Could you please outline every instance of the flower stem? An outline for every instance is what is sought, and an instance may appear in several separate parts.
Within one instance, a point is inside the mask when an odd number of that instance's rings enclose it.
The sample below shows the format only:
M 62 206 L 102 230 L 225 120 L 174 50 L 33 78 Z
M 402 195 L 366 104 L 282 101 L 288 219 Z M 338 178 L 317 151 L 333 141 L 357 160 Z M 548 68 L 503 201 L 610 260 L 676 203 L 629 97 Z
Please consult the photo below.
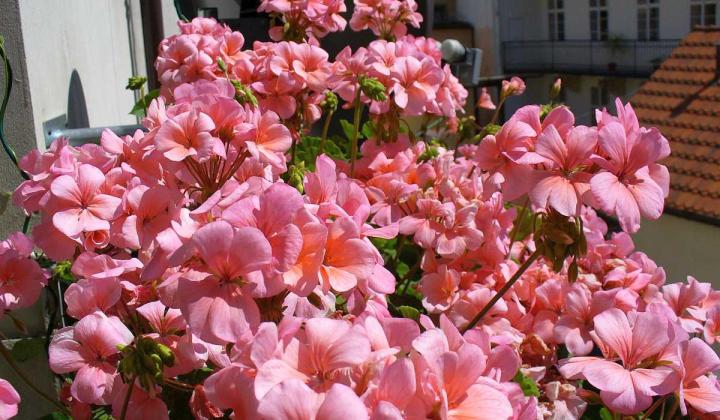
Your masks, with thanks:
M 668 394 L 656 400 L 640 419 L 640 420 L 644 420 L 649 419 L 650 415 L 654 413 L 660 405 L 665 403 L 664 402 L 673 394 Z
M 351 158 L 350 176 L 353 177 L 354 173 L 355 164 L 357 157 L 358 140 L 359 136 L 360 124 L 360 120 L 362 115 L 362 111 L 363 105 L 361 101 L 361 89 L 358 85 L 355 101 L 355 107 L 353 125 L 353 136 L 351 146 L 351 153 L 350 160 Z
M 540 257 L 540 253 L 537 249 L 522 265 L 505 284 L 470 322 L 463 330 L 463 333 L 471 329 L 489 312 L 496 302 L 500 300 L 509 290 L 525 271 L 531 266 L 534 261 Z
M 24 382 L 39 395 L 54 405 L 64 413 L 69 414 L 69 410 L 56 399 L 50 396 L 36 386 L 32 380 L 25 375 L 17 364 L 12 355 L 5 346 L 4 343 L 0 342 L 0 353 L 7 363 Z
M 319 147 L 318 156 L 322 155 L 324 151 L 324 147 L 327 137 L 329 129 L 330 124 L 334 113 L 334 111 L 329 111 L 323 124 L 320 144 Z
M 136 378 L 134 375 L 129 383 L 127 392 L 126 392 L 121 411 L 120 415 L 119 420 L 125 420 L 127 412 L 127 410 L 134 386 Z

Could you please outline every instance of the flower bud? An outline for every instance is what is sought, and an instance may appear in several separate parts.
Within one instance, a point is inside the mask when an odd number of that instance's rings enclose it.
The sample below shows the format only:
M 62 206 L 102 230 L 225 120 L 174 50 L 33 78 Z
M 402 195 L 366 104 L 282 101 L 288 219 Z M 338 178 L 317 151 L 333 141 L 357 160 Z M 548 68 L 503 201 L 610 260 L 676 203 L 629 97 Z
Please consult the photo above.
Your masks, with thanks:
M 125 88 L 128 90 L 138 90 L 142 88 L 146 82 L 147 78 L 143 76 L 139 76 L 135 75 L 136 76 L 131 76 L 128 80 L 128 82 Z
M 257 107 L 258 103 L 257 99 L 251 89 L 244 85 L 238 80 L 230 80 L 231 83 L 235 89 L 235 99 L 241 104 L 251 104 L 252 106 Z
M 377 79 L 373 77 L 361 77 L 359 81 L 361 90 L 367 97 L 375 101 L 379 101 L 381 102 L 387 99 L 385 86 Z
M 218 67 L 222 72 L 226 73 L 227 71 L 227 66 L 223 59 L 220 57 L 217 58 L 217 63 Z
M 320 103 L 320 107 L 326 112 L 333 112 L 337 109 L 338 103 L 338 98 L 335 93 L 331 91 L 327 91 L 325 94 L 325 99 Z

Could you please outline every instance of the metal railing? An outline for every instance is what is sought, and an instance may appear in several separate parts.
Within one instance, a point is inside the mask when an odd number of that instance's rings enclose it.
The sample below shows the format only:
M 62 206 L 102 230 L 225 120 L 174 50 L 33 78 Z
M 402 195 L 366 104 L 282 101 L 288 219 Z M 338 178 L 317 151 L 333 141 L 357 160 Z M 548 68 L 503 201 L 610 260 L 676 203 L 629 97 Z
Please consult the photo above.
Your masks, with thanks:
M 507 41 L 502 44 L 504 71 L 508 73 L 549 72 L 646 77 L 650 75 L 671 52 L 678 45 L 680 40 L 660 40 L 656 41 L 622 40 L 594 41 L 586 40 L 567 40 L 563 41 Z

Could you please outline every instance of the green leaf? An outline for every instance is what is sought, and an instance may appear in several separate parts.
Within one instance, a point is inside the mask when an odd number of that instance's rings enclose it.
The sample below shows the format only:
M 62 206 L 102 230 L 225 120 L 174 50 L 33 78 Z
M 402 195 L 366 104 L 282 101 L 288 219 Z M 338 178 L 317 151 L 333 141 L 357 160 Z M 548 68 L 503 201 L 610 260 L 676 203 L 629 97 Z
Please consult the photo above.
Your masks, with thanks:
M 539 397 L 540 393 L 538 387 L 536 383 L 533 379 L 529 377 L 524 375 L 519 368 L 516 374 L 513 379 L 513 381 L 519 384 L 525 396 L 532 396 Z
M 136 103 L 133 107 L 129 114 L 134 115 L 139 117 L 143 117 L 146 115 L 146 111 L 152 100 L 158 97 L 160 92 L 159 89 L 154 89 L 149 92 Z
M 23 362 L 33 359 L 44 352 L 44 340 L 40 338 L 30 338 L 28 339 L 23 339 L 16 342 L 13 347 L 11 353 L 16 360 Z
M 296 146 L 295 159 L 298 164 L 304 163 L 304 169 L 307 171 L 315 171 L 315 162 L 319 152 L 321 138 L 317 136 L 304 136 Z M 325 144 L 323 153 L 335 159 L 342 160 L 346 159 L 346 154 L 341 146 L 343 142 L 338 142 L 336 138 L 327 138 Z
M 402 262 L 398 262 L 396 269 L 395 267 L 396 274 L 398 278 L 404 278 L 405 276 L 409 271 L 409 267 L 406 263 L 401 261 Z
M 345 119 L 341 119 L 343 120 L 340 120 L 341 127 L 346 138 L 350 141 L 353 139 L 355 131 L 354 126 L 351 122 Z
M 610 412 L 606 407 L 602 407 L 599 411 L 600 418 L 603 420 L 613 420 L 613 416 Z
M 415 320 L 419 320 L 420 313 L 416 308 L 409 306 L 402 305 L 404 306 L 399 306 L 398 309 L 404 318 L 414 319 Z
M 138 90 L 142 88 L 145 84 L 147 82 L 147 78 L 143 76 L 139 76 L 135 75 L 130 77 L 126 86 L 125 89 L 130 90 Z
M 363 124 L 361 131 L 361 134 L 366 138 L 373 138 L 375 130 L 374 125 L 371 121 L 368 121 Z

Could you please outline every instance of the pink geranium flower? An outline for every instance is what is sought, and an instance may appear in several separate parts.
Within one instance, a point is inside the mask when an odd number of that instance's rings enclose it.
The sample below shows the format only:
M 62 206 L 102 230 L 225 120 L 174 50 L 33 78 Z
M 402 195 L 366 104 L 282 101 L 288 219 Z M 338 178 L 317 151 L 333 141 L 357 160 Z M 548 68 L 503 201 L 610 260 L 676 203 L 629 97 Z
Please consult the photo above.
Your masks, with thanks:
M 594 317 L 594 330 L 596 342 L 603 352 L 605 358 L 593 357 L 574 357 L 561 364 L 560 371 L 565 377 L 572 378 L 583 377 L 600 390 L 600 395 L 604 403 L 612 410 L 622 414 L 632 414 L 648 409 L 654 396 L 668 394 L 677 388 L 680 378 L 669 363 L 658 358 L 674 338 L 674 331 L 668 320 L 661 315 L 647 312 L 633 312 L 627 315 L 619 309 L 611 308 Z M 621 364 L 615 363 L 614 358 L 619 358 Z
M 720 366 L 720 359 L 713 349 L 706 344 L 699 338 L 693 338 L 681 344 L 680 348 L 682 361 L 682 381 L 679 393 L 679 398 L 683 415 L 687 415 L 686 403 L 703 413 L 720 413 L 720 389 L 710 379 L 707 374 L 717 370 Z
M 488 92 L 487 87 L 482 87 L 480 97 L 477 103 L 477 107 L 490 110 L 495 110 L 497 106 L 493 103 L 492 98 Z
M 17 392 L 9 382 L 0 378 L 0 419 L 4 420 L 13 418 L 18 412 L 18 406 L 21 401 L 20 395 Z
M 409 57 L 402 57 L 397 60 L 393 67 L 393 76 L 398 80 L 393 89 L 395 102 L 400 108 L 405 110 L 406 115 L 420 115 L 426 110 L 427 103 L 434 100 L 438 86 L 442 81 L 444 76 L 442 71 L 430 58 L 425 58 L 421 61 L 411 56 Z
M 49 363 L 51 368 L 55 373 L 62 374 L 77 372 L 71 388 L 72 396 L 81 402 L 89 404 L 107 404 L 109 395 L 116 373 L 116 367 L 113 358 L 119 353 L 118 345 L 129 345 L 134 337 L 121 320 L 113 316 L 109 317 L 101 312 L 96 312 L 83 318 L 73 327 L 67 327 L 57 331 L 53 337 L 49 350 Z
M 195 268 L 203 271 L 189 271 L 178 280 L 176 300 L 186 320 L 197 336 L 208 342 L 219 344 L 234 342 L 252 327 L 256 326 L 260 320 L 259 310 L 252 298 L 252 290 L 255 286 L 254 281 L 262 281 L 260 271 L 271 262 L 271 247 L 264 235 L 257 228 L 247 227 L 235 229 L 226 221 L 216 221 L 202 227 L 193 235 L 192 243 L 203 263 Z
M 155 143 L 157 150 L 163 153 L 166 158 L 172 161 L 182 161 L 188 157 L 195 156 L 198 161 L 203 161 L 214 155 L 225 157 L 225 150 L 221 140 L 213 136 L 210 132 L 215 129 L 215 122 L 205 113 L 190 110 L 168 119 L 161 125 L 155 136 Z
M 535 154 L 544 159 L 546 169 L 540 172 L 539 179 L 529 193 L 533 206 L 538 209 L 545 209 L 550 206 L 564 216 L 579 216 L 584 199 L 583 197 L 589 189 L 590 174 L 587 170 L 589 166 L 589 159 L 595 148 L 597 135 L 596 130 L 583 126 L 575 127 L 563 139 L 555 126 L 549 125 L 540 135 L 535 145 Z
M 613 117 L 602 117 L 603 124 L 599 129 L 599 146 L 604 156 L 595 156 L 592 160 L 604 170 L 593 176 L 590 182 L 592 192 L 603 211 L 617 215 L 623 230 L 633 234 L 639 229 L 641 216 L 651 219 L 657 219 L 662 213 L 665 198 L 668 193 L 669 175 L 666 167 L 655 163 L 668 156 L 670 152 L 668 142 L 657 129 L 638 128 L 637 118 L 629 104 L 625 107 L 618 101 L 617 105 L 620 118 L 616 120 L 609 120 Z
M 274 387 L 259 403 L 258 412 L 263 419 L 312 420 L 332 420 L 343 418 L 364 420 L 368 418 L 367 410 L 362 401 L 351 388 L 341 384 L 335 384 L 324 394 L 318 394 L 298 379 L 289 379 Z
M 332 289 L 338 292 L 345 292 L 356 286 L 359 280 L 367 279 L 373 272 L 376 262 L 376 257 L 369 243 L 361 239 L 359 229 L 355 222 L 349 217 L 340 217 L 329 225 L 324 258 L 321 268 L 321 275 L 323 290 L 327 291 Z
M 51 217 L 54 225 L 59 231 L 72 238 L 82 232 L 89 232 L 107 230 L 120 202 L 120 198 L 100 192 L 106 176 L 97 168 L 88 164 L 82 164 L 78 169 L 76 178 L 69 175 L 64 175 L 55 179 L 51 185 L 51 192 L 57 199 L 57 212 Z

